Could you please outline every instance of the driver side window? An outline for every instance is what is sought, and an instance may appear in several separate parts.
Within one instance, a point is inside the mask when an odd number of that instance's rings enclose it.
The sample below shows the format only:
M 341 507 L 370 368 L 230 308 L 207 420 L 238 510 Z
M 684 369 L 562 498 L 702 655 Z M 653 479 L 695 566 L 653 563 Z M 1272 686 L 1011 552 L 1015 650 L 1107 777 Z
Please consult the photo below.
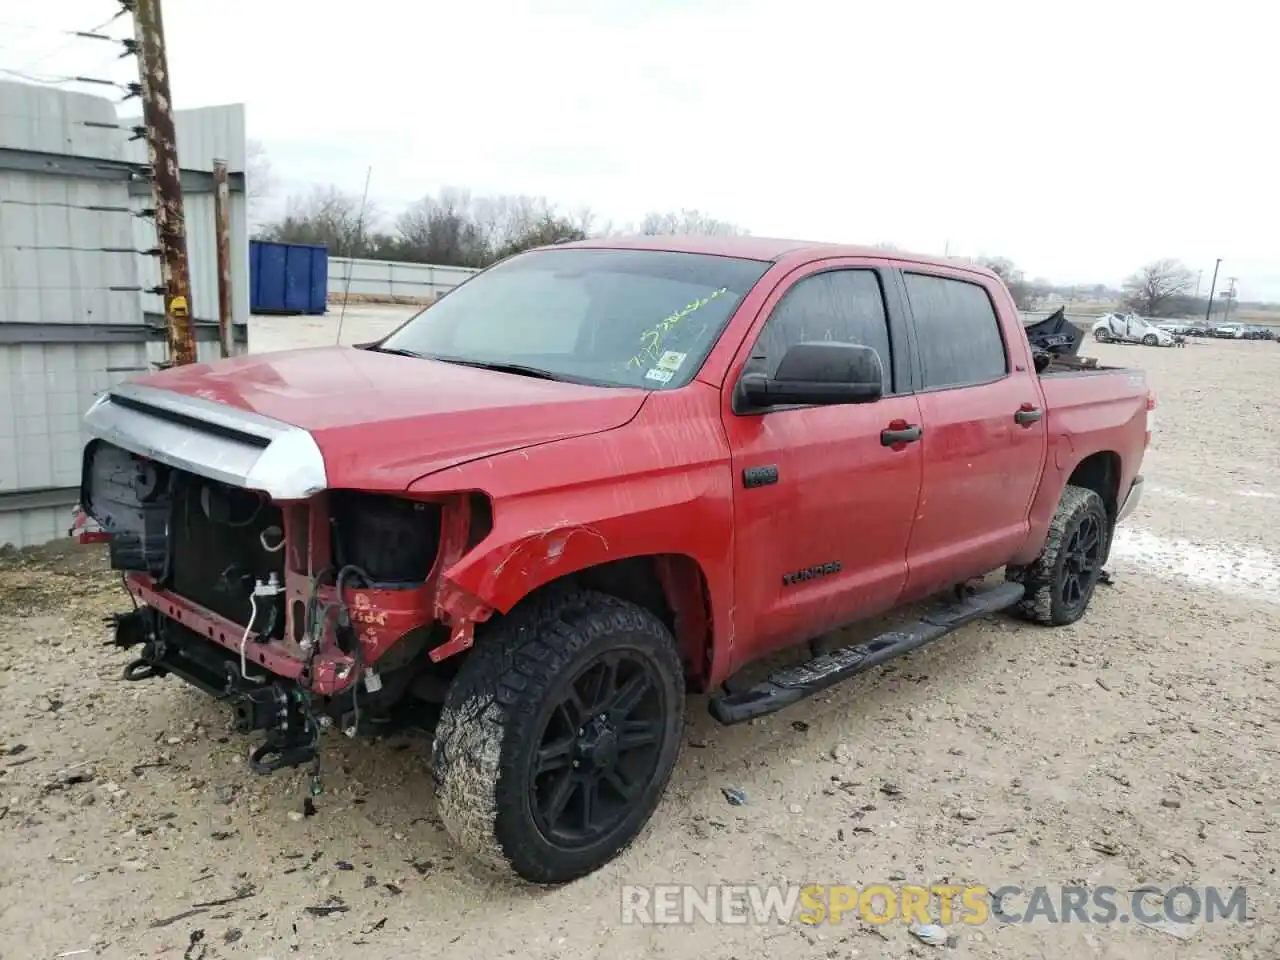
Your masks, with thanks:
M 787 349 L 801 342 L 832 341 L 872 347 L 881 359 L 885 395 L 893 392 L 890 343 L 884 299 L 877 272 L 867 269 L 838 269 L 811 275 L 796 282 L 784 295 L 765 324 L 743 372 L 762 372 L 771 377 Z

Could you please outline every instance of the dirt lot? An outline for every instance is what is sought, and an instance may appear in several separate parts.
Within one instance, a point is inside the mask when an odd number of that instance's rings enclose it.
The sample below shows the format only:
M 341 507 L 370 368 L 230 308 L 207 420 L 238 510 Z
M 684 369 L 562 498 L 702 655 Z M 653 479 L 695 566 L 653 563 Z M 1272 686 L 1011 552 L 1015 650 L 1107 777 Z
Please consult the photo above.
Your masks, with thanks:
M 128 603 L 97 549 L 48 550 L 0 560 L 0 957 L 343 957 L 745 958 L 758 956 L 1020 958 L 1081 957 L 1264 960 L 1280 957 L 1276 871 L 1280 863 L 1280 423 L 1276 420 L 1280 345 L 1226 341 L 1174 350 L 1092 347 L 1106 361 L 1146 365 L 1161 396 L 1156 440 L 1145 467 L 1151 493 L 1116 544 L 1113 587 L 1102 587 L 1085 622 L 1051 631 L 996 617 L 788 712 L 748 726 L 719 728 L 699 697 L 688 704 L 688 742 L 666 798 L 648 832 L 613 866 L 568 888 L 546 891 L 496 881 L 454 856 L 436 818 L 422 741 L 405 738 L 369 745 L 330 736 L 325 753 L 325 790 L 312 817 L 301 816 L 306 780 L 296 774 L 257 779 L 245 767 L 249 739 L 230 732 L 225 712 L 173 680 L 130 685 L 118 679 L 125 655 L 104 647 L 102 617 Z M 919 944 L 901 924 L 639 927 L 619 923 L 621 884 L 748 882 L 1110 884 L 1125 892 L 1141 885 L 1247 885 L 1249 920 L 1160 930 L 1136 925 L 954 924 L 952 948 Z M 747 804 L 728 806 L 724 787 L 743 789 Z

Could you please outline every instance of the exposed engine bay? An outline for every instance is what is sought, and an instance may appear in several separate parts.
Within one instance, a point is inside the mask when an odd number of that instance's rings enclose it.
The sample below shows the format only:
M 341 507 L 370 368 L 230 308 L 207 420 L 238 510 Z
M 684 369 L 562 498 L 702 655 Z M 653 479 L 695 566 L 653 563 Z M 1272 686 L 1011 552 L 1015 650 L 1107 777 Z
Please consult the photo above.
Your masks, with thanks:
M 359 491 L 322 491 L 300 501 L 275 502 L 263 492 L 211 479 L 97 438 L 85 449 L 81 495 L 82 508 L 107 533 L 110 565 L 123 573 L 134 611 L 115 617 L 117 646 L 142 646 L 142 654 L 125 669 L 126 680 L 141 680 L 172 673 L 233 705 L 240 730 L 266 730 L 268 739 L 250 758 L 257 772 L 315 761 L 319 729 L 336 724 L 349 735 L 385 730 L 404 719 L 407 707 L 438 702 L 454 665 L 439 662 L 470 645 L 473 626 L 489 612 L 450 586 L 441 573 L 492 526 L 486 498 L 476 493 L 424 501 Z

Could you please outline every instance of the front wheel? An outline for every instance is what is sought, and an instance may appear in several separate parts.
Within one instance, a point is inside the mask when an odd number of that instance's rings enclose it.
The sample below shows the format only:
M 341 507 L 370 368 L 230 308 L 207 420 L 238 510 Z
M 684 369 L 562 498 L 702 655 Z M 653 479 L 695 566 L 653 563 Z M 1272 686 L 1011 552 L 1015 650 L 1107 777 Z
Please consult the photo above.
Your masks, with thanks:
M 1143 344 L 1149 346 L 1157 346 L 1159 343 L 1158 337 L 1152 334 L 1148 334 L 1142 340 Z
M 450 687 L 435 736 L 432 763 L 441 819 L 454 840 L 476 858 L 538 884 L 563 883 L 585 875 L 608 863 L 639 835 L 661 799 L 678 754 L 683 728 L 683 669 L 674 639 L 661 620 L 643 608 L 598 592 L 566 593 L 515 611 L 477 636 L 475 646 Z
M 1045 545 L 1039 557 L 1029 566 L 1007 568 L 1006 579 L 1024 584 L 1026 592 L 1016 611 L 1022 618 L 1045 625 L 1066 625 L 1077 621 L 1086 611 L 1101 574 L 1110 539 L 1110 521 L 1103 501 L 1095 491 L 1068 484 L 1052 520 Z
M 1100 329 L 1095 331 L 1095 338 L 1098 342 L 1105 343 L 1110 342 L 1111 338 L 1109 334 L 1104 330 Z

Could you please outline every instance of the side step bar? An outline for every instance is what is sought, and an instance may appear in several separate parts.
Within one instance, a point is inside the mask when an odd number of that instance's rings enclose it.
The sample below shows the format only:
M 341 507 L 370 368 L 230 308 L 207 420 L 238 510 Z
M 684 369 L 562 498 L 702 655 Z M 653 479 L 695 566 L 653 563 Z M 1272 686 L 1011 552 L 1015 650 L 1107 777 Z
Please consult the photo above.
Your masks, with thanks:
M 731 725 L 780 710 L 844 680 L 934 641 L 975 620 L 1007 609 L 1020 601 L 1026 591 L 1020 583 L 1003 583 L 993 588 L 970 595 L 960 601 L 934 609 L 917 621 L 880 635 L 864 643 L 831 651 L 799 665 L 783 668 L 752 688 L 733 693 L 722 691 L 711 697 L 709 710 L 720 723 Z

